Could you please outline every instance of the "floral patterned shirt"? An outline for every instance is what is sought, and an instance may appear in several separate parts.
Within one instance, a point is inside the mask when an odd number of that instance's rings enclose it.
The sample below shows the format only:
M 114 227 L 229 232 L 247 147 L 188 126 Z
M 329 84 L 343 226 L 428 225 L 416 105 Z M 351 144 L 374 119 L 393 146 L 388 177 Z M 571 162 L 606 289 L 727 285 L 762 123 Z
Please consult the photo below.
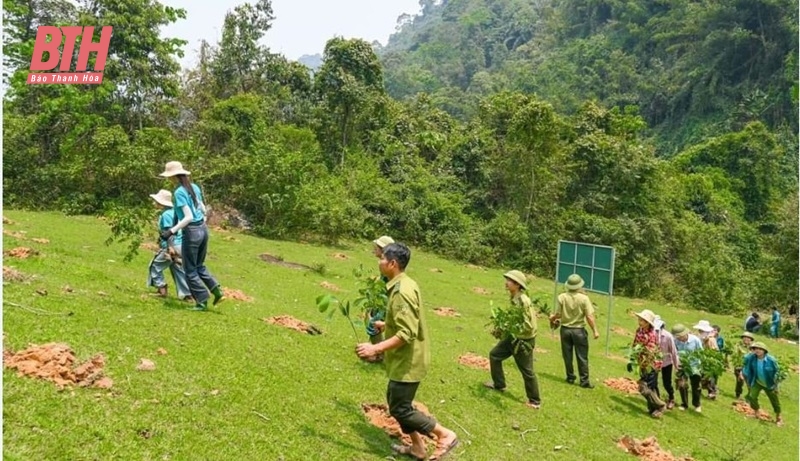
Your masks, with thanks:
M 660 369 L 662 365 L 662 361 L 660 358 L 660 347 L 656 333 L 652 328 L 648 329 L 638 328 L 635 335 L 633 343 L 634 346 L 638 344 L 643 346 L 646 350 L 639 353 L 636 359 L 637 363 L 642 370 L 647 369 L 652 366 L 656 370 Z

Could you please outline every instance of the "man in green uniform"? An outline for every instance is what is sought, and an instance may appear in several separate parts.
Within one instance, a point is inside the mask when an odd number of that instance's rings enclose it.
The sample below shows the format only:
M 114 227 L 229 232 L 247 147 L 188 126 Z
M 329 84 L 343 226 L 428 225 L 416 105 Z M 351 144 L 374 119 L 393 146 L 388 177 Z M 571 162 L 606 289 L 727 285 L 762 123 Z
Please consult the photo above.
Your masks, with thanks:
M 500 391 L 504 391 L 506 386 L 502 362 L 513 356 L 517 366 L 523 377 L 526 395 L 528 399 L 527 406 L 534 409 L 539 409 L 541 404 L 538 385 L 538 381 L 533 368 L 533 353 L 537 331 L 537 322 L 530 298 L 523 291 L 527 289 L 525 274 L 518 270 L 513 270 L 504 274 L 506 281 L 506 288 L 510 294 L 512 309 L 522 309 L 522 323 L 519 327 L 519 333 L 514 336 L 507 335 L 501 339 L 489 354 L 492 381 L 484 384 L 486 387 Z
M 458 443 L 457 435 L 451 430 L 444 427 L 435 420 L 414 408 L 413 401 L 421 380 L 426 376 L 430 362 L 429 340 L 418 284 L 404 273 L 410 258 L 410 250 L 403 243 L 393 243 L 384 247 L 379 264 L 380 273 L 389 279 L 387 286 L 389 299 L 384 327 L 386 339 L 377 344 L 363 343 L 356 346 L 356 354 L 363 359 L 383 354 L 389 382 L 386 395 L 390 413 L 398 422 L 403 433 L 409 434 L 413 445 L 393 445 L 391 449 L 400 454 L 410 455 L 418 459 L 425 459 L 427 453 L 421 434 L 430 437 L 435 436 L 438 443 L 431 460 L 442 460 Z
M 565 365 L 567 382 L 573 384 L 576 379 L 573 366 L 573 349 L 577 358 L 580 377 L 580 386 L 584 388 L 594 388 L 589 379 L 588 353 L 589 349 L 588 336 L 585 327 L 586 322 L 592 328 L 594 339 L 600 338 L 595 322 L 593 305 L 589 297 L 580 291 L 584 284 L 583 279 L 577 274 L 573 274 L 568 277 L 565 287 L 568 291 L 559 295 L 555 313 L 550 316 L 550 322 L 560 322 L 561 327 L 560 332 L 562 355 Z

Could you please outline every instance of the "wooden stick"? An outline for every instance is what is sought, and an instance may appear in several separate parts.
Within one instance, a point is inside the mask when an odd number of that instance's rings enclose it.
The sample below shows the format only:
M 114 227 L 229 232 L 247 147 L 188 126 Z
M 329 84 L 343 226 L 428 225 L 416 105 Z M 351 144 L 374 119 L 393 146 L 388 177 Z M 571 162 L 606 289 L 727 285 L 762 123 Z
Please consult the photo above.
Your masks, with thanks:
M 462 425 L 458 423 L 455 419 L 448 415 L 448 418 L 451 420 L 469 436 L 472 437 L 472 433 L 471 435 Z
M 266 421 L 270 421 L 270 419 L 264 415 L 254 410 L 251 411 Z

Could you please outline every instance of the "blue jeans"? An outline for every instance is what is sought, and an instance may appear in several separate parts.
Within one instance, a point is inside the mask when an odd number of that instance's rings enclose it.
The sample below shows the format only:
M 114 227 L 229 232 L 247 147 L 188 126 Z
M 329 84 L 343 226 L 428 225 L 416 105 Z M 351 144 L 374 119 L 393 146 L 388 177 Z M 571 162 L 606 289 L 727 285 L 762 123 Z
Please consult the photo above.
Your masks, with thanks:
M 182 254 L 184 269 L 189 287 L 193 297 L 198 304 L 205 303 L 209 297 L 209 290 L 216 288 L 219 284 L 206 268 L 205 261 L 209 237 L 207 226 L 203 223 L 197 225 L 191 224 L 183 228 Z
M 164 274 L 165 269 L 169 268 L 177 290 L 178 298 L 183 299 L 191 295 L 190 289 L 187 282 L 184 270 L 182 266 L 174 263 L 169 257 L 166 249 L 162 249 L 153 259 L 149 267 L 148 276 L 148 286 L 159 288 L 166 286 L 166 280 Z M 177 251 L 181 252 L 183 250 L 179 249 Z

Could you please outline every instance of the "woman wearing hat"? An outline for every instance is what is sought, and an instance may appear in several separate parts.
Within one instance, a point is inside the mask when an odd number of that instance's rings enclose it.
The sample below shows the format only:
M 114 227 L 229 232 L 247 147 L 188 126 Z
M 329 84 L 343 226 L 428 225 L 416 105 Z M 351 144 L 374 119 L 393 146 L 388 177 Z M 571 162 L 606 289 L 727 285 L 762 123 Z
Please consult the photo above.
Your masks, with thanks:
M 179 299 L 184 300 L 192 296 L 188 286 L 183 268 L 179 263 L 181 256 L 182 232 L 180 231 L 166 240 L 159 235 L 159 243 L 160 249 L 151 262 L 148 271 L 148 287 L 156 287 L 160 297 L 167 297 L 168 289 L 163 270 L 169 268 L 176 288 Z M 163 210 L 158 220 L 159 234 L 173 225 L 174 219 L 174 214 L 172 206 L 172 194 L 168 191 L 162 189 L 156 194 L 149 195 Z
M 668 397 L 667 406 L 667 410 L 671 410 L 675 405 L 674 389 L 672 380 L 673 376 L 680 368 L 680 362 L 677 349 L 675 345 L 675 340 L 672 334 L 665 329 L 665 324 L 659 315 L 655 315 L 654 325 L 656 332 L 658 342 L 662 353 L 661 380 Z
M 584 388 L 594 388 L 589 379 L 589 369 L 588 358 L 589 346 L 588 337 L 585 327 L 587 322 L 592 329 L 594 340 L 600 336 L 596 326 L 594 316 L 594 308 L 589 297 L 580 291 L 585 283 L 579 274 L 571 274 L 565 284 L 567 292 L 558 295 L 556 310 L 550 317 L 551 325 L 560 324 L 560 337 L 562 352 L 562 357 L 565 365 L 566 377 L 567 382 L 571 384 L 575 382 L 576 378 L 573 366 L 573 349 L 577 359 L 580 378 L 580 386 Z
M 701 364 L 697 358 L 690 358 L 687 366 L 682 365 L 676 375 L 676 382 L 681 398 L 681 406 L 678 408 L 685 411 L 688 407 L 688 393 L 687 384 L 691 384 L 691 394 L 692 404 L 696 412 L 701 412 L 701 393 L 700 389 L 701 371 Z M 689 329 L 681 324 L 677 324 L 672 327 L 671 332 L 675 339 L 675 345 L 678 352 L 679 356 L 685 356 L 702 349 L 702 344 L 699 338 L 695 335 L 690 333 Z
M 384 326 L 385 310 L 373 309 L 366 313 L 366 332 L 370 339 L 370 344 L 377 344 L 383 341 L 383 330 Z M 373 254 L 379 259 L 382 257 L 383 249 L 388 245 L 395 242 L 390 236 L 383 236 L 373 241 Z M 369 362 L 374 363 L 379 363 L 383 361 L 383 354 L 379 354 L 365 360 Z M 388 283 L 388 279 L 381 275 L 380 277 L 384 283 Z
M 638 319 L 638 327 L 631 347 L 641 346 L 640 351 L 633 359 L 638 369 L 640 377 L 638 382 L 640 394 L 645 397 L 650 415 L 655 418 L 661 417 L 667 404 L 658 397 L 658 371 L 662 366 L 661 351 L 655 329 L 655 314 L 649 310 L 644 310 L 636 315 Z M 628 364 L 628 368 L 631 372 L 634 364 Z
M 705 320 L 701 320 L 693 327 L 697 332 L 704 349 L 719 350 L 719 347 L 715 335 L 716 331 L 709 321 Z M 716 383 L 719 376 L 703 376 L 701 379 L 701 387 L 708 389 L 708 398 L 711 400 L 716 400 L 717 388 Z
M 210 291 L 214 296 L 213 305 L 219 304 L 224 298 L 220 285 L 207 269 L 205 265 L 209 237 L 205 219 L 206 208 L 203 201 L 203 196 L 200 188 L 189 180 L 190 172 L 185 170 L 179 161 L 171 161 L 166 164 L 164 171 L 159 176 L 169 178 L 176 187 L 173 197 L 173 202 L 177 223 L 162 231 L 162 238 L 167 240 L 183 229 L 182 255 L 187 281 L 197 305 L 192 309 L 206 311 Z
M 518 369 L 522 375 L 527 399 L 526 405 L 530 408 L 539 409 L 541 404 L 538 385 L 538 380 L 533 367 L 533 353 L 537 331 L 537 319 L 530 299 L 524 292 L 527 288 L 525 275 L 520 270 L 513 270 L 504 274 L 506 290 L 510 293 L 511 309 L 521 309 L 523 313 L 524 324 L 521 326 L 520 333 L 514 337 L 508 335 L 500 340 L 490 352 L 489 356 L 492 381 L 483 384 L 488 388 L 504 392 L 506 385 L 502 362 L 513 356 Z M 518 347 L 519 340 L 528 343 L 528 347 Z
M 736 399 L 740 399 L 745 382 L 742 372 L 744 362 L 744 358 L 750 351 L 750 347 L 755 339 L 752 333 L 748 332 L 745 332 L 740 335 L 741 341 L 735 345 L 733 352 L 734 373 L 736 380 L 735 395 Z
M 761 342 L 754 342 L 750 347 L 752 352 L 745 357 L 743 366 L 742 373 L 750 389 L 746 399 L 754 411 L 758 412 L 760 408 L 758 400 L 759 395 L 762 390 L 767 394 L 776 416 L 776 421 L 777 425 L 782 426 L 783 422 L 781 415 L 781 408 L 778 393 L 778 384 L 777 380 L 778 370 L 778 365 L 776 360 L 772 356 L 768 354 L 768 350 L 765 344 Z

